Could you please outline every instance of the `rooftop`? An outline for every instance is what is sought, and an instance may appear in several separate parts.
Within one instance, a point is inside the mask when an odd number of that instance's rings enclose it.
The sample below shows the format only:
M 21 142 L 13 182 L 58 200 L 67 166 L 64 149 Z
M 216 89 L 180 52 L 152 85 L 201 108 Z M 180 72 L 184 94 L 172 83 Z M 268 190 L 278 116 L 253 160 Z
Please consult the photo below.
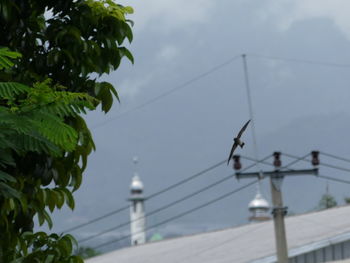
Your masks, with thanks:
M 233 228 L 170 239 L 127 248 L 116 250 L 85 261 L 88 263 L 139 263 L 141 258 L 143 263 L 155 263 L 159 262 L 176 263 L 180 262 L 199 263 L 226 263 L 230 262 L 241 263 L 246 262 L 263 263 L 275 260 L 275 245 L 273 223 L 272 221 L 253 223 Z M 344 206 L 331 209 L 294 216 L 286 217 L 286 225 L 287 239 L 289 250 L 289 256 L 296 255 L 322 247 L 328 244 L 336 243 L 345 240 L 350 240 L 350 206 Z

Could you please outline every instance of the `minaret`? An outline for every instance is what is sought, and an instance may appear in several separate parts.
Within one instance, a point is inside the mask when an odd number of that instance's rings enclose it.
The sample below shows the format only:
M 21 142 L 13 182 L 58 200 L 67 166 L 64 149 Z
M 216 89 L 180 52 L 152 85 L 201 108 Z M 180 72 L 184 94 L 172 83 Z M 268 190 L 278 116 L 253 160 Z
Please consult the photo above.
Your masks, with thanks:
M 145 199 L 143 195 L 143 184 L 138 175 L 135 171 L 130 187 L 131 195 L 129 199 L 131 201 L 130 212 L 130 221 L 131 241 L 131 245 L 133 246 L 145 243 L 146 239 L 145 224 L 144 201 Z M 138 163 L 138 158 L 134 156 L 133 161 L 135 165 Z
M 249 218 L 250 221 L 253 222 L 265 221 L 270 219 L 268 212 L 270 208 L 269 204 L 266 199 L 263 198 L 260 191 L 260 182 L 258 182 L 257 188 L 257 192 L 255 198 L 250 202 L 248 207 L 250 212 L 251 212 L 251 216 Z

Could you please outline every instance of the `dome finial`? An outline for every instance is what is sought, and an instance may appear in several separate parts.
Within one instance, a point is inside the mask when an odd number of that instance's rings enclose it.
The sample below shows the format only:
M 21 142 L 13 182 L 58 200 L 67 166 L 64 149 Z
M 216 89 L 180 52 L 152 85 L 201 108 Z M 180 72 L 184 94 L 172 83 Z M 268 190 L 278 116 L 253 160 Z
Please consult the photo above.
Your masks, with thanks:
M 249 210 L 251 213 L 250 221 L 261 221 L 268 220 L 269 218 L 268 213 L 267 213 L 270 208 L 268 201 L 264 199 L 261 193 L 261 182 L 259 181 L 256 186 L 256 195 L 254 199 L 250 202 L 248 206 Z
M 132 159 L 132 160 L 135 165 L 135 170 L 134 175 L 132 179 L 132 182 L 130 187 L 133 194 L 141 194 L 143 190 L 143 184 L 137 172 L 137 165 L 139 161 L 139 160 L 138 156 L 135 155 Z
M 138 167 L 139 159 L 137 155 L 135 155 L 132 159 L 133 164 L 134 162 L 134 168 L 135 166 L 134 171 L 134 177 L 137 176 L 138 178 Z

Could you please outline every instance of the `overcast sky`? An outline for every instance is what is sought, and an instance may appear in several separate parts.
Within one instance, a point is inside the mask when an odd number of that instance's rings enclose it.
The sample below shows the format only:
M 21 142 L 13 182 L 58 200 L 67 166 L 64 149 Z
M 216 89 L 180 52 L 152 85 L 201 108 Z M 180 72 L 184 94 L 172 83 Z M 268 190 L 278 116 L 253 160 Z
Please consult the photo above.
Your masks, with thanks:
M 318 61 L 350 65 L 350 2 L 346 0 L 262 0 L 258 1 L 248 0 L 163 0 L 131 1 L 121 2 L 134 7 L 135 13 L 128 18 L 134 20 L 134 40 L 130 47 L 136 61 L 132 66 L 126 59 L 118 71 L 103 77 L 117 87 L 122 103 L 116 103 L 109 114 L 93 113 L 86 117 L 95 138 L 97 151 L 91 155 L 81 188 L 75 193 L 76 207 L 74 212 L 64 209 L 54 214 L 55 231 L 61 231 L 126 205 L 132 176 L 136 169 L 144 183 L 146 196 L 227 158 L 234 135 L 249 117 L 248 105 L 240 57 L 217 70 L 143 107 L 139 107 L 150 100 L 177 87 L 238 55 L 246 53 L 250 80 L 258 145 L 258 156 L 263 157 L 276 150 L 301 156 L 315 149 L 350 158 L 350 145 L 348 137 L 350 129 L 350 67 L 340 67 L 263 58 L 262 56 Z M 256 193 L 255 187 L 251 187 L 220 202 L 158 228 L 158 232 L 184 234 L 221 228 L 246 223 L 249 215 L 247 205 Z M 283 186 L 284 200 L 290 211 L 298 213 L 309 211 L 315 208 L 320 197 L 326 190 L 326 181 L 309 176 L 299 176 L 285 179 Z M 231 174 L 231 167 L 223 166 L 179 188 L 146 202 L 146 211 L 150 211 Z M 146 219 L 149 226 L 213 199 L 250 181 L 232 179 L 186 202 Z M 121 223 L 129 219 L 129 211 L 124 212 L 74 232 L 78 238 L 85 237 Z M 329 182 L 329 190 L 341 204 L 345 196 L 350 196 L 348 185 Z M 236 153 L 254 157 L 251 126 L 244 136 L 246 147 Z M 350 180 L 349 174 L 322 167 L 320 173 Z M 121 234 L 117 231 L 86 243 L 93 246 Z M 322 161 L 350 168 L 350 163 L 340 162 L 321 156 Z M 268 183 L 265 179 L 262 191 L 264 196 L 270 201 Z M 293 167 L 298 168 L 311 168 L 311 164 L 305 162 Z M 139 157 L 138 168 L 131 162 L 134 155 Z M 284 165 L 292 160 L 282 157 Z M 244 167 L 251 163 L 243 160 Z M 128 233 L 126 227 L 121 233 Z

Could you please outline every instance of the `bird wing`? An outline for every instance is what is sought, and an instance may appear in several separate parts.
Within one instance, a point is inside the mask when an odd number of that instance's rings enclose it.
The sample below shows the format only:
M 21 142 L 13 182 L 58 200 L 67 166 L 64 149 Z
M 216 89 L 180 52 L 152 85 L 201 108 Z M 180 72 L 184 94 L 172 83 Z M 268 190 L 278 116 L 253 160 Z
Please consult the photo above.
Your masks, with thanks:
M 237 136 L 237 138 L 240 138 L 243 133 L 246 129 L 248 125 L 251 120 L 248 120 L 244 126 L 242 127 Z
M 233 156 L 233 154 L 238 145 L 237 143 L 234 143 L 231 149 L 231 151 L 229 155 L 228 162 L 227 160 L 227 165 L 228 165 Z

